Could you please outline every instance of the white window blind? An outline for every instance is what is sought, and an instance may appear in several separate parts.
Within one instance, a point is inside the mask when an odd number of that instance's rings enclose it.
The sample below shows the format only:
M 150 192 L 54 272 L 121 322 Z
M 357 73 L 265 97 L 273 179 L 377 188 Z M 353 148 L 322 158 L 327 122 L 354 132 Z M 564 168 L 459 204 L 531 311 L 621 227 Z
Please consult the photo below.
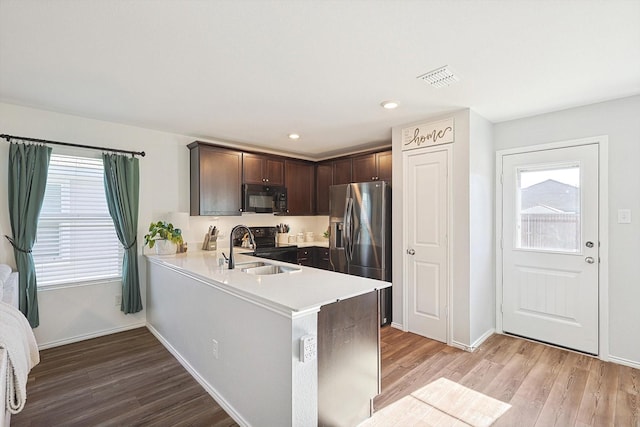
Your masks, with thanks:
M 108 211 L 105 195 L 103 180 L 104 169 L 101 159 L 52 154 L 50 163 L 44 200 L 38 223 L 36 242 L 33 249 L 38 285 L 42 286 L 94 281 L 117 278 L 121 277 L 123 249 L 116 235 L 113 223 Z

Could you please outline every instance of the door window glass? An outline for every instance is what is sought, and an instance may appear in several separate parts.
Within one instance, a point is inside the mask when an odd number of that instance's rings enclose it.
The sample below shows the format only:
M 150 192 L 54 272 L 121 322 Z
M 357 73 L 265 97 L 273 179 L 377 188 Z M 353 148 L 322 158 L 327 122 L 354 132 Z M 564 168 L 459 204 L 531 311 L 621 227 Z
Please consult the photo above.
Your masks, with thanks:
M 581 246 L 581 205 L 580 182 L 580 165 L 576 163 L 549 166 L 517 168 L 516 227 L 516 248 L 560 252 L 579 253 Z

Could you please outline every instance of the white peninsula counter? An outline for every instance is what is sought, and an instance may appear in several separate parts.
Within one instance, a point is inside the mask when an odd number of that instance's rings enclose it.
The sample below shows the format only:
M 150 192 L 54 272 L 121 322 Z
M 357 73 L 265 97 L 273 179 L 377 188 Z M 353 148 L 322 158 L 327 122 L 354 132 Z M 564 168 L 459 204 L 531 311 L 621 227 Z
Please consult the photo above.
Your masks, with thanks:
M 147 315 L 149 328 L 221 405 L 242 426 L 279 426 L 354 425 L 369 415 L 369 400 L 379 393 L 379 350 L 377 300 L 377 290 L 388 287 L 390 283 L 300 266 L 298 271 L 268 275 L 252 275 L 241 271 L 243 262 L 264 262 L 292 267 L 290 264 L 239 254 L 235 256 L 236 270 L 219 266 L 216 252 L 198 252 L 165 256 L 147 255 Z M 303 362 L 300 344 L 304 336 L 307 343 L 317 341 L 317 358 L 313 346 Z M 355 398 L 355 403 L 351 405 L 344 403 Z

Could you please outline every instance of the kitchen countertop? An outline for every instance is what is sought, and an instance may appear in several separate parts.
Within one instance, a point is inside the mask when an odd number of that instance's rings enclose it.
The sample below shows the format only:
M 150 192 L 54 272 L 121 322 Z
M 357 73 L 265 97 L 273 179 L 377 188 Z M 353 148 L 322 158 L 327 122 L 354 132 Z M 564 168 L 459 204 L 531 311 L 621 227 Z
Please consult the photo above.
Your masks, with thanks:
M 223 251 L 228 255 L 228 250 L 219 249 L 218 251 L 196 251 L 172 255 L 162 255 L 146 254 L 147 259 L 151 262 L 170 268 L 236 295 L 267 306 L 272 309 L 291 317 L 310 311 L 317 311 L 321 306 L 391 286 L 392 283 L 276 261 L 259 258 L 234 252 L 236 266 L 235 270 L 229 270 L 226 265 L 218 266 L 218 259 Z M 268 275 L 253 275 L 241 271 L 242 263 L 263 262 L 276 265 L 295 266 L 299 271 Z M 307 242 L 311 246 L 317 246 L 312 242 Z

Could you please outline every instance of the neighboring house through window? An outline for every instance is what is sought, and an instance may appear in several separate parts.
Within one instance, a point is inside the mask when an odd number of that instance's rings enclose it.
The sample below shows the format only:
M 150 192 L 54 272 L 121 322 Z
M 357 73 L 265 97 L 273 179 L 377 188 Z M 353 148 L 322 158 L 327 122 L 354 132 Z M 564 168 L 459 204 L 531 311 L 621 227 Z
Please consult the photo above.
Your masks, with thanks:
M 47 184 L 43 205 L 39 219 L 36 241 L 33 250 L 38 286 L 56 285 L 116 279 L 121 278 L 123 249 L 118 239 L 106 202 L 103 179 L 104 172 L 102 159 L 52 154 L 49 166 Z

